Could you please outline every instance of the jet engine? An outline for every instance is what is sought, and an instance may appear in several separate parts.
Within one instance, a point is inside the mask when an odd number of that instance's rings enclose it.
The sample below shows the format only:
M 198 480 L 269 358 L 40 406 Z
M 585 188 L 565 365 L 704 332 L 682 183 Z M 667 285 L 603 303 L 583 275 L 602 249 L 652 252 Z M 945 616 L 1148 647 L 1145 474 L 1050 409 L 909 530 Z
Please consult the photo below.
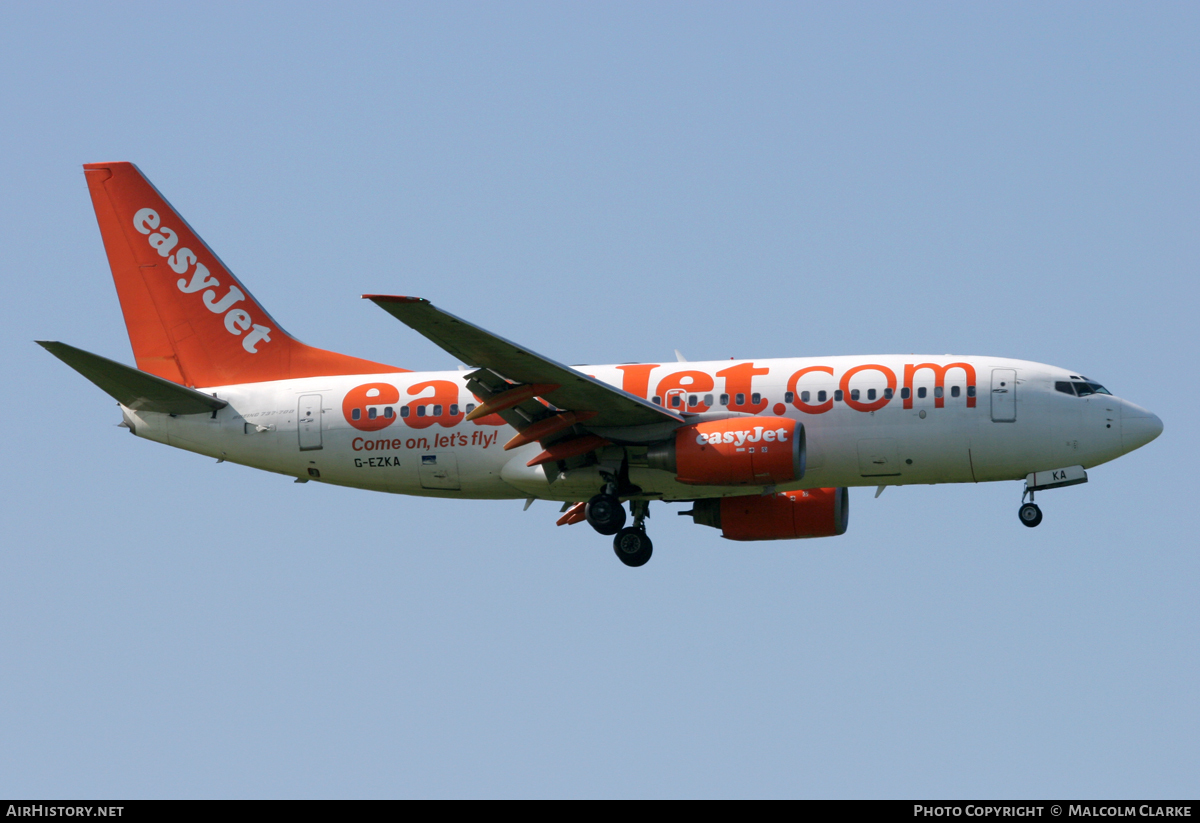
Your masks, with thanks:
M 652 446 L 646 456 L 648 467 L 672 472 L 680 483 L 698 485 L 767 485 L 791 482 L 802 478 L 805 468 L 806 450 L 803 424 L 782 417 L 737 417 L 692 424 L 675 430 L 674 440 Z
M 754 495 L 696 500 L 690 513 L 695 523 L 721 529 L 723 538 L 746 541 L 836 536 L 845 533 L 848 523 L 848 489 L 844 487 L 787 492 L 764 496 Z

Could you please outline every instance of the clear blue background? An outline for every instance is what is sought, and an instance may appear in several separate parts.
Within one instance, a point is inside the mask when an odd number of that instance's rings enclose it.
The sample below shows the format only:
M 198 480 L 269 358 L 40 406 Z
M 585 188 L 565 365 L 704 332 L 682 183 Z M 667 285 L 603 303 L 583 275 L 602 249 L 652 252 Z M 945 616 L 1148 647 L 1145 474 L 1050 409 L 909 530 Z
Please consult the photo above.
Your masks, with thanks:
M 8 164 L 0 194 L 5 421 L 0 607 L 0 796 L 642 796 L 1195 797 L 1200 793 L 1197 521 L 1195 508 L 1200 8 L 1193 3 L 793 3 L 147 4 L 8 3 L 0 7 L 0 146 Z M 840 539 L 736 545 L 658 505 L 650 522 L 657 554 L 644 570 L 627 570 L 587 527 L 556 528 L 554 503 L 431 501 L 304 484 L 130 438 L 111 400 L 31 342 L 46 337 L 133 362 L 79 164 L 134 160 L 288 330 L 309 343 L 414 369 L 454 368 L 450 357 L 357 296 L 369 292 L 414 294 L 566 363 L 690 359 L 911 352 L 1002 355 L 1048 362 L 1088 375 L 1163 417 L 1166 433 L 1148 447 L 1092 471 L 1089 485 L 1039 495 L 1046 521 L 1034 531 L 1017 522 L 1020 483 L 853 490 L 850 531 Z

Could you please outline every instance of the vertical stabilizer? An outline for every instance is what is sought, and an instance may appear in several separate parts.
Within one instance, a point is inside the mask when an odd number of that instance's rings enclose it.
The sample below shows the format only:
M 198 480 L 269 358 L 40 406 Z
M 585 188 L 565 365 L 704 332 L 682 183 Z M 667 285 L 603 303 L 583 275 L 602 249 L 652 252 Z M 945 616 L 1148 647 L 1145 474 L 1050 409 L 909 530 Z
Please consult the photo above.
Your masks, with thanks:
M 241 283 L 131 162 L 85 164 L 85 174 L 139 370 L 188 386 L 211 386 L 327 375 L 401 372 L 406 370 L 307 346 L 284 332 Z

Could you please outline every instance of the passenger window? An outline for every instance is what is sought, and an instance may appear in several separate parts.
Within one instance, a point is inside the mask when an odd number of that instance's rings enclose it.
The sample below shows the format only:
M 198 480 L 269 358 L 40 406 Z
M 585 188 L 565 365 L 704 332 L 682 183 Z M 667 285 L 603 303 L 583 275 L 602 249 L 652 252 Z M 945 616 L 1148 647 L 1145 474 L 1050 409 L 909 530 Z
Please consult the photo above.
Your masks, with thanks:
M 438 417 L 442 416 L 443 407 L 439 404 L 435 404 L 433 407 L 433 416 Z
M 426 417 L 426 408 L 423 404 L 417 407 L 417 417 Z
M 889 400 L 893 398 L 894 393 L 892 388 L 884 388 L 884 398 Z
M 901 390 L 901 398 L 905 400 L 910 399 L 911 395 L 911 390 L 907 387 L 903 387 Z
M 742 392 L 735 395 L 735 404 L 740 406 L 745 404 L 745 396 Z
M 924 387 L 920 387 L 917 394 L 918 398 L 925 398 L 927 394 L 927 389 Z
M 843 391 L 839 389 L 840 390 L 835 390 L 834 395 L 834 400 L 840 403 L 843 399 Z
M 373 407 L 368 410 L 368 419 L 376 419 L 377 415 L 377 409 Z
M 973 384 L 967 387 L 967 397 L 976 397 L 976 388 Z
M 876 400 L 876 389 L 868 389 L 868 400 Z
M 760 393 L 752 393 L 751 398 L 751 402 L 756 405 L 761 402 L 761 397 Z
M 410 413 L 410 409 L 407 405 L 401 407 L 400 411 L 400 415 L 403 419 L 409 417 Z
M 956 385 L 951 388 L 951 396 L 955 398 L 959 397 L 961 392 L 960 391 L 960 387 Z
M 802 402 L 807 403 L 809 402 L 811 395 L 809 391 L 803 391 L 800 396 Z
M 670 400 L 670 404 L 672 408 L 679 408 L 681 405 L 681 395 L 673 395 Z
M 472 403 L 468 403 L 465 407 L 465 412 L 469 414 L 471 412 L 476 408 L 476 405 Z M 402 416 L 408 416 L 402 413 Z
M 855 389 L 850 392 L 851 400 L 858 401 L 860 398 L 860 390 Z
M 389 406 L 384 408 L 384 419 L 394 419 L 394 412 L 393 407 Z
M 662 401 L 661 396 L 653 396 L 652 398 L 652 402 L 657 405 L 662 405 Z
M 942 398 L 944 395 L 944 388 L 940 386 L 936 386 L 934 390 L 934 394 L 935 398 Z
M 789 391 L 785 393 L 785 397 L 784 399 L 785 403 L 792 403 L 794 400 L 794 393 Z
M 353 420 L 361 420 L 361 408 L 353 408 L 351 416 Z
M 450 404 L 449 411 L 451 416 L 458 416 L 458 404 Z
M 827 397 L 827 392 L 824 390 L 820 390 L 818 393 L 818 402 L 822 403 L 826 401 Z
M 713 404 L 713 395 L 709 394 L 706 394 L 703 401 L 705 405 L 711 407 Z
M 689 407 L 694 407 L 698 405 L 698 395 L 688 395 L 688 403 Z
M 724 407 L 724 406 L 728 406 L 729 402 L 729 394 L 721 394 L 719 400 L 720 405 Z

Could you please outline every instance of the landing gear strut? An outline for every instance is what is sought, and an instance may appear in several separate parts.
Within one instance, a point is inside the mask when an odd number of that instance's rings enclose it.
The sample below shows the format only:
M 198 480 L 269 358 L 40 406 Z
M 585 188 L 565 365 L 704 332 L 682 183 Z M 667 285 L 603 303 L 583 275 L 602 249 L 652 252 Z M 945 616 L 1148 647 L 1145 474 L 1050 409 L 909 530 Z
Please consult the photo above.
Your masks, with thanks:
M 1038 526 L 1042 521 L 1043 516 L 1041 510 L 1034 502 L 1034 492 L 1027 488 L 1025 492 L 1022 496 L 1022 504 L 1019 509 L 1019 518 L 1022 524 L 1030 528 Z M 1023 502 L 1027 494 L 1029 498 L 1029 503 Z
M 626 565 L 632 567 L 638 567 L 644 565 L 650 558 L 652 554 L 652 542 L 645 531 L 644 520 L 649 515 L 648 501 L 642 500 L 631 500 L 630 505 L 634 515 L 634 526 L 620 530 L 614 540 L 614 550 L 618 558 Z

